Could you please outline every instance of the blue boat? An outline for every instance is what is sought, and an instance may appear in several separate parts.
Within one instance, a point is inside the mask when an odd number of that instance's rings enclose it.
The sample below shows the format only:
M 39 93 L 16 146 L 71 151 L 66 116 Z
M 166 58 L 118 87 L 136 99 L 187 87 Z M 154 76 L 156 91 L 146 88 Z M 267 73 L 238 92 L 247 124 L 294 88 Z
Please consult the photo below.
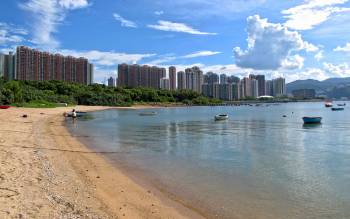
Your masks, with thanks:
M 336 107 L 338 108 L 334 107 L 333 106 L 332 111 L 343 111 L 345 109 L 341 107 Z
M 321 123 L 322 117 L 303 117 L 304 124 L 316 124 Z

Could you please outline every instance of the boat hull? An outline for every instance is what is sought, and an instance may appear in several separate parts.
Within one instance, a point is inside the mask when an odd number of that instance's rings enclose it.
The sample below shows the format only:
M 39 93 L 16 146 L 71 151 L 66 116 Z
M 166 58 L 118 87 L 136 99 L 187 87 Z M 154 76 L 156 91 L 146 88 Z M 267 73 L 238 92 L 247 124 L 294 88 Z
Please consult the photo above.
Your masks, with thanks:
M 10 106 L 0 106 L 0 109 L 6 109 L 10 108 Z
M 317 124 L 321 123 L 322 119 L 322 117 L 303 117 L 304 124 Z
M 215 121 L 221 121 L 228 120 L 229 116 L 228 118 L 228 115 L 217 115 L 214 117 Z
M 332 108 L 332 111 L 343 111 L 345 109 L 343 108 Z

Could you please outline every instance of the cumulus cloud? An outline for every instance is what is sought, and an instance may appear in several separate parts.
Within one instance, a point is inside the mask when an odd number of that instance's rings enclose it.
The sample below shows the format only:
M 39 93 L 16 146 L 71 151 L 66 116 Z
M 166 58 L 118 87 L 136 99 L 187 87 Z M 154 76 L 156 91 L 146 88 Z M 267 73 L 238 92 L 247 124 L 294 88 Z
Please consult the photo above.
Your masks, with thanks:
M 244 68 L 250 68 L 260 70 L 276 70 L 282 67 L 285 67 L 289 69 L 294 68 L 300 68 L 303 64 L 304 59 L 298 55 L 292 55 L 292 53 L 302 50 L 313 52 L 318 50 L 318 48 L 312 44 L 304 41 L 299 33 L 295 31 L 289 31 L 287 28 L 280 24 L 269 23 L 267 19 L 263 19 L 257 15 L 251 16 L 247 19 L 248 46 L 246 50 L 243 50 L 237 46 L 234 50 L 234 55 L 237 65 Z
M 57 32 L 57 27 L 65 20 L 66 14 L 69 10 L 71 10 L 82 8 L 89 6 L 88 1 L 86 0 L 28 0 L 25 2 L 19 4 L 20 8 L 30 13 L 34 21 L 32 22 L 33 36 L 32 42 L 44 48 L 48 49 L 57 48 L 60 44 L 58 40 L 52 35 Z
M 157 22 L 159 23 L 158 24 L 152 25 L 148 25 L 147 27 L 158 30 L 172 32 L 179 32 L 191 34 L 196 35 L 216 35 L 216 33 L 212 33 L 200 31 L 186 24 L 182 23 L 178 23 L 167 21 L 161 20 Z
M 290 56 L 283 60 L 281 65 L 282 65 L 283 68 L 288 70 L 289 69 L 301 69 L 303 67 L 305 59 L 299 55 L 293 55 L 295 56 Z
M 316 54 L 314 57 L 317 61 L 321 61 L 319 60 L 323 59 L 323 50 L 322 50 L 317 53 Z
M 221 53 L 222 52 L 214 51 L 197 51 L 199 52 L 195 52 L 181 57 L 184 58 L 195 58 L 200 57 L 211 56 L 216 55 Z
M 341 64 L 337 65 L 330 63 L 324 63 L 323 66 L 326 72 L 332 75 L 334 75 L 340 77 L 350 77 L 350 66 L 346 63 Z
M 348 43 L 344 46 L 343 47 L 339 46 L 334 49 L 333 51 L 340 52 L 350 52 L 350 42 Z
M 120 15 L 116 13 L 114 13 L 113 16 L 115 19 L 116 20 L 120 22 L 122 27 L 137 28 L 137 24 L 134 22 L 130 20 L 128 20 L 124 18 Z
M 285 26 L 292 29 L 299 30 L 307 30 L 311 29 L 320 24 L 326 21 L 334 14 L 346 12 L 350 12 L 350 8 L 342 7 L 336 7 L 336 5 L 340 5 L 349 1 L 347 0 L 305 0 L 303 4 L 282 11 L 282 13 L 287 20 Z

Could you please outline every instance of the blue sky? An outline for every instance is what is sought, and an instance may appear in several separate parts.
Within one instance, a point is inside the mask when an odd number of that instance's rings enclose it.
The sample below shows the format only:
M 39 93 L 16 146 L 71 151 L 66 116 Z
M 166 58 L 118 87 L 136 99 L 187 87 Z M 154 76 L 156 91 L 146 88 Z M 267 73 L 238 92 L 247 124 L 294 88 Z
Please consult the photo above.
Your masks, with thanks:
M 116 65 L 123 62 L 164 66 L 175 65 L 179 70 L 198 64 L 205 72 L 210 71 L 237 75 L 242 77 L 250 73 L 263 73 L 269 78 L 283 75 L 289 81 L 310 78 L 322 80 L 331 77 L 350 77 L 350 0 L 291 0 L 285 1 L 269 0 L 93 0 L 2 0 L 0 4 L 0 51 L 5 52 L 12 50 L 18 45 L 25 45 L 44 50 L 89 58 L 95 65 L 95 81 L 100 82 L 109 76 L 117 74 Z

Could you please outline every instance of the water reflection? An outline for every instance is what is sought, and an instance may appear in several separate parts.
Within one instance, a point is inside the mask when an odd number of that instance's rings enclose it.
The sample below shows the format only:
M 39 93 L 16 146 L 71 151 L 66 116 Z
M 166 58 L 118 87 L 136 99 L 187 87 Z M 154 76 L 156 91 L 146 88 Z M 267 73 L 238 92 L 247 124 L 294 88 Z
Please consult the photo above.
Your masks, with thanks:
M 93 113 L 93 120 L 79 122 L 79 128 L 73 131 L 95 137 L 89 140 L 93 149 L 118 150 L 121 154 L 108 156 L 109 158 L 141 171 L 181 199 L 200 206 L 203 209 L 220 214 L 221 218 L 264 218 L 350 218 L 348 210 L 350 206 L 350 140 L 350 117 L 339 116 L 324 108 L 322 103 L 299 103 L 295 104 L 283 104 L 271 107 L 205 107 L 156 109 L 157 115 L 153 117 L 137 117 L 138 111 L 108 111 Z M 323 124 L 303 125 L 301 118 L 306 115 L 311 115 L 316 112 L 325 119 Z M 223 122 L 215 122 L 212 115 L 227 113 L 231 119 Z M 288 115 L 284 119 L 281 115 Z

